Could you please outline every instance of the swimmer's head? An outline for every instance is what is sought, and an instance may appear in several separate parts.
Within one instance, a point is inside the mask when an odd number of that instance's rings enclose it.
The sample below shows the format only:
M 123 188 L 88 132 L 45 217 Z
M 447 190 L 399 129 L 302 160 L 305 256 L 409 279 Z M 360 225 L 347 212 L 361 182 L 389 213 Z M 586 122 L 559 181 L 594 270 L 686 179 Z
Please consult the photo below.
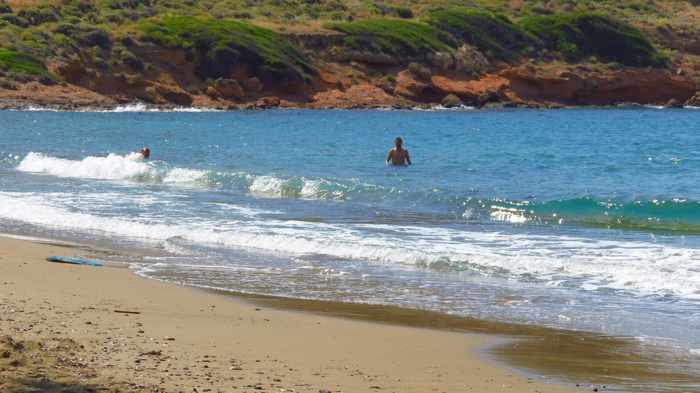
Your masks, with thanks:
M 396 137 L 395 140 L 395 145 L 397 148 L 401 148 L 403 142 L 401 137 Z

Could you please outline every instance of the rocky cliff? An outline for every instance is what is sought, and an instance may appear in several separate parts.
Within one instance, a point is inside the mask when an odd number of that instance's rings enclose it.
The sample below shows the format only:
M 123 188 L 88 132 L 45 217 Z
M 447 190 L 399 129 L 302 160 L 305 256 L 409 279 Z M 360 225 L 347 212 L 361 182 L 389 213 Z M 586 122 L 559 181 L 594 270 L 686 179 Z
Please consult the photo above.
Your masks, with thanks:
M 320 26 L 298 31 L 237 19 L 151 13 L 112 25 L 114 30 L 86 23 L 84 18 L 98 18 L 105 12 L 87 0 L 66 0 L 75 7 L 67 17 L 65 8 L 40 7 L 15 11 L 10 6 L 0 9 L 0 34 L 20 30 L 20 37 L 9 37 L 5 47 L 0 49 L 0 105 L 7 107 L 34 105 L 67 107 L 111 107 L 136 101 L 155 106 L 198 106 L 224 109 L 286 107 L 327 108 L 446 106 L 547 106 L 613 105 L 630 103 L 678 106 L 686 104 L 697 106 L 700 77 L 700 55 L 695 53 L 694 36 L 678 28 L 643 30 L 625 22 L 599 13 L 577 12 L 526 16 L 516 19 L 481 9 L 441 7 L 425 12 L 421 19 L 379 18 L 325 22 Z M 146 4 L 137 0 L 112 6 L 136 13 Z

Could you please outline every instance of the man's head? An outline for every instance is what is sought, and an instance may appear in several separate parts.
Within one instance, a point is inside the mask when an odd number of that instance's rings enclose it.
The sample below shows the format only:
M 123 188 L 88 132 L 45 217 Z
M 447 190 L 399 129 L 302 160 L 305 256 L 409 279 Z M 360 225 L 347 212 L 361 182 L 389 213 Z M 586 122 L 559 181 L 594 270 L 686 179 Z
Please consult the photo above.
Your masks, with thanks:
M 403 143 L 402 138 L 398 137 L 396 138 L 395 139 L 395 144 L 396 148 L 401 148 Z

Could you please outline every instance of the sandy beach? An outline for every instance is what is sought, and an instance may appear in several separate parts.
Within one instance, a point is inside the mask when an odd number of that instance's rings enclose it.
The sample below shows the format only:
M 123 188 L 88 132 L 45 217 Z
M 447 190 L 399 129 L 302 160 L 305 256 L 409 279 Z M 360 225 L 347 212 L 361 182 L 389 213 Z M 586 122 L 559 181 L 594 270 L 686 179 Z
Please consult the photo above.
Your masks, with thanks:
M 112 267 L 94 268 L 44 262 L 44 258 L 51 254 L 73 255 L 75 250 L 66 247 L 2 238 L 0 244 L 0 391 L 85 392 L 98 391 L 209 392 L 256 391 L 279 392 L 465 392 L 568 392 L 571 388 L 547 383 L 499 366 L 480 355 L 480 349 L 499 337 L 373 323 L 261 306 L 236 297 L 220 295 L 141 278 L 124 268 Z

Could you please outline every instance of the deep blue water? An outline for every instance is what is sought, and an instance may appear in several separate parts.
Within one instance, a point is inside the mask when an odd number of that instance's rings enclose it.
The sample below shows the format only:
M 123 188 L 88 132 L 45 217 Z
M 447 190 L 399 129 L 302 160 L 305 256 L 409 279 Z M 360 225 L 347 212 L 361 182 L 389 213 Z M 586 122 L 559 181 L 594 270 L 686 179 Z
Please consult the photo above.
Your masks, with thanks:
M 129 261 L 139 274 L 194 285 L 285 296 L 391 304 L 483 318 L 539 324 L 629 336 L 671 347 L 692 358 L 700 352 L 700 111 L 583 109 L 552 111 L 527 110 L 442 112 L 372 111 L 278 111 L 218 113 L 102 113 L 0 112 L 0 229 L 7 232 L 103 242 L 151 250 L 150 256 Z M 415 165 L 404 168 L 387 167 L 383 161 L 396 135 L 403 136 Z M 149 163 L 129 154 L 147 144 L 153 152 Z

